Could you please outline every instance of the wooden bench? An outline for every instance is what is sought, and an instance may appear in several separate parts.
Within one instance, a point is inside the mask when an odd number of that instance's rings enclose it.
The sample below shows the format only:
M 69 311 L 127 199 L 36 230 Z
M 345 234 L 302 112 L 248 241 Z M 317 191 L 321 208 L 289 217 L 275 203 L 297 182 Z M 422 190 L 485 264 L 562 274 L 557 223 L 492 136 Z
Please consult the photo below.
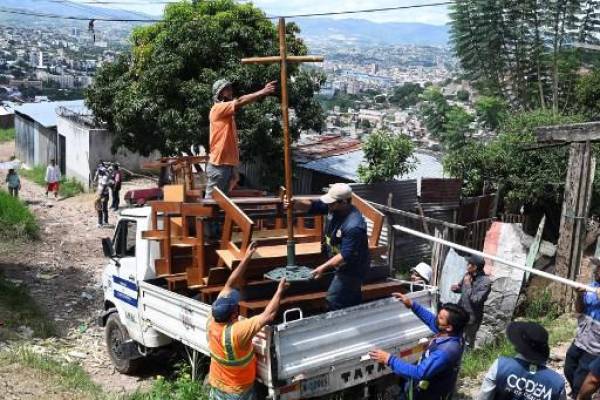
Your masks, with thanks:
M 326 298 L 327 292 L 318 292 L 284 297 L 281 303 L 280 312 L 296 307 L 300 308 L 305 312 L 324 311 L 326 306 Z M 374 283 L 363 285 L 361 289 L 363 298 L 363 302 L 371 301 L 391 296 L 395 292 L 406 292 L 406 284 L 396 281 L 387 281 Z M 249 301 L 243 300 L 239 302 L 240 308 L 240 314 L 245 317 L 250 317 L 261 313 L 266 307 L 270 300 L 257 300 Z

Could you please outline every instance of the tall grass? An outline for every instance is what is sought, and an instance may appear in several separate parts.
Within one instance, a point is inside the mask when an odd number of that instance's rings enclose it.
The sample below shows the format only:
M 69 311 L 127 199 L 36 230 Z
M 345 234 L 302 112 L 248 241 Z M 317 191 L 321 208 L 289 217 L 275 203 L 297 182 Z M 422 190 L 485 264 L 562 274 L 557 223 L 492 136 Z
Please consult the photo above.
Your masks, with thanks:
M 75 398 L 88 398 L 100 400 L 109 399 L 100 386 L 92 381 L 87 373 L 77 364 L 61 362 L 47 355 L 39 354 L 26 347 L 19 347 L 0 354 L 0 361 L 19 364 L 31 368 L 49 375 L 54 383 L 68 390 L 76 392 L 84 396 L 78 396 Z
M 0 129 L 0 143 L 14 140 L 15 138 L 15 129 L 13 128 L 9 128 L 7 129 Z
M 34 239 L 38 238 L 39 232 L 39 227 L 34 216 L 24 203 L 18 199 L 11 196 L 5 191 L 0 190 L 0 238 L 7 239 Z
M 84 188 L 80 183 L 73 179 L 67 179 L 63 177 L 61 180 L 59 188 L 59 195 L 62 197 L 71 197 L 84 192 Z M 47 185 L 45 181 L 46 167 L 42 166 L 36 166 L 30 169 L 20 169 L 18 173 L 24 177 L 43 187 Z

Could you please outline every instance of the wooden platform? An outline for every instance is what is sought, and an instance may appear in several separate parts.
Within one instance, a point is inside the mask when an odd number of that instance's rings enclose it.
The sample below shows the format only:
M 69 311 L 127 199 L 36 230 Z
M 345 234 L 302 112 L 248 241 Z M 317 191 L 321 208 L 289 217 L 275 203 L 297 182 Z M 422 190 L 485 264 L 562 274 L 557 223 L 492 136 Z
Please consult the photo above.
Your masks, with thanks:
M 326 307 L 326 291 L 311 293 L 284 297 L 281 302 L 280 313 L 288 309 L 298 307 L 302 309 L 304 313 L 311 313 L 325 311 Z M 362 287 L 363 302 L 371 301 L 391 296 L 392 292 L 405 292 L 405 284 L 395 281 L 386 281 L 364 285 Z M 260 314 L 264 310 L 270 301 L 266 300 L 240 301 L 240 313 L 242 316 L 249 317 Z

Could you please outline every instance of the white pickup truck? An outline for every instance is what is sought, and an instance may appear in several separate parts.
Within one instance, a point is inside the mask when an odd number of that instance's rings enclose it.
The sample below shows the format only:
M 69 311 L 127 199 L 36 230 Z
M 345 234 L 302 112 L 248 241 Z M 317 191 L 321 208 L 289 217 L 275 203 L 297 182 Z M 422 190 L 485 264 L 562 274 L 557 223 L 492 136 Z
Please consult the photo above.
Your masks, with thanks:
M 369 350 L 378 347 L 398 354 L 408 361 L 416 361 L 422 352 L 422 340 L 432 335 L 427 327 L 397 300 L 387 298 L 340 310 L 303 318 L 301 310 L 289 310 L 282 322 L 268 326 L 253 340 L 258 360 L 258 378 L 264 396 L 269 399 L 301 399 L 341 393 L 353 390 L 352 398 L 365 397 L 382 390 L 390 390 L 381 382 L 389 381 L 391 370 L 370 360 L 367 355 Z M 160 278 L 155 277 L 154 262 L 159 252 L 158 243 L 142 239 L 141 231 L 149 230 L 151 207 L 125 209 L 120 213 L 113 239 L 103 239 L 103 251 L 110 260 L 103 272 L 104 309 L 97 321 L 105 328 L 107 350 L 117 370 L 123 373 L 132 373 L 148 353 L 176 341 L 182 343 L 196 358 L 200 354 L 209 356 L 205 330 L 211 306 L 195 299 L 167 290 Z M 436 306 L 438 290 L 434 287 L 412 286 L 407 282 L 410 297 L 433 311 Z M 288 319 L 294 313 L 295 320 Z

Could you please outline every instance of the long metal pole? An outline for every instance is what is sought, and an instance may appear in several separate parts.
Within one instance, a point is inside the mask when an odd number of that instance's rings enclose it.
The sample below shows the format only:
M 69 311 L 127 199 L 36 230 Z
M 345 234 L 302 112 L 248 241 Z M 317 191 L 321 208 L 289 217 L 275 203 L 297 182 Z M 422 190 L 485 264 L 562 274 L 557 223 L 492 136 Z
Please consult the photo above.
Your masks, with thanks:
M 291 147 L 289 129 L 288 97 L 287 78 L 287 62 L 286 60 L 287 54 L 285 20 L 284 18 L 279 18 L 279 41 L 281 69 L 281 106 L 283 123 L 284 145 L 284 153 L 286 198 L 289 205 L 293 197 L 292 188 L 292 182 Z M 288 238 L 287 245 L 287 252 L 288 266 L 295 266 L 295 246 L 293 224 L 293 207 L 288 207 L 286 216 L 287 224 L 287 234 Z
M 394 229 L 429 241 L 436 242 L 463 252 L 480 256 L 506 265 L 510 267 L 525 271 L 568 286 L 578 289 L 584 289 L 591 292 L 596 292 L 597 288 L 596 288 L 558 276 L 536 269 L 528 267 L 491 255 L 439 238 L 432 236 L 398 225 L 393 225 Z

